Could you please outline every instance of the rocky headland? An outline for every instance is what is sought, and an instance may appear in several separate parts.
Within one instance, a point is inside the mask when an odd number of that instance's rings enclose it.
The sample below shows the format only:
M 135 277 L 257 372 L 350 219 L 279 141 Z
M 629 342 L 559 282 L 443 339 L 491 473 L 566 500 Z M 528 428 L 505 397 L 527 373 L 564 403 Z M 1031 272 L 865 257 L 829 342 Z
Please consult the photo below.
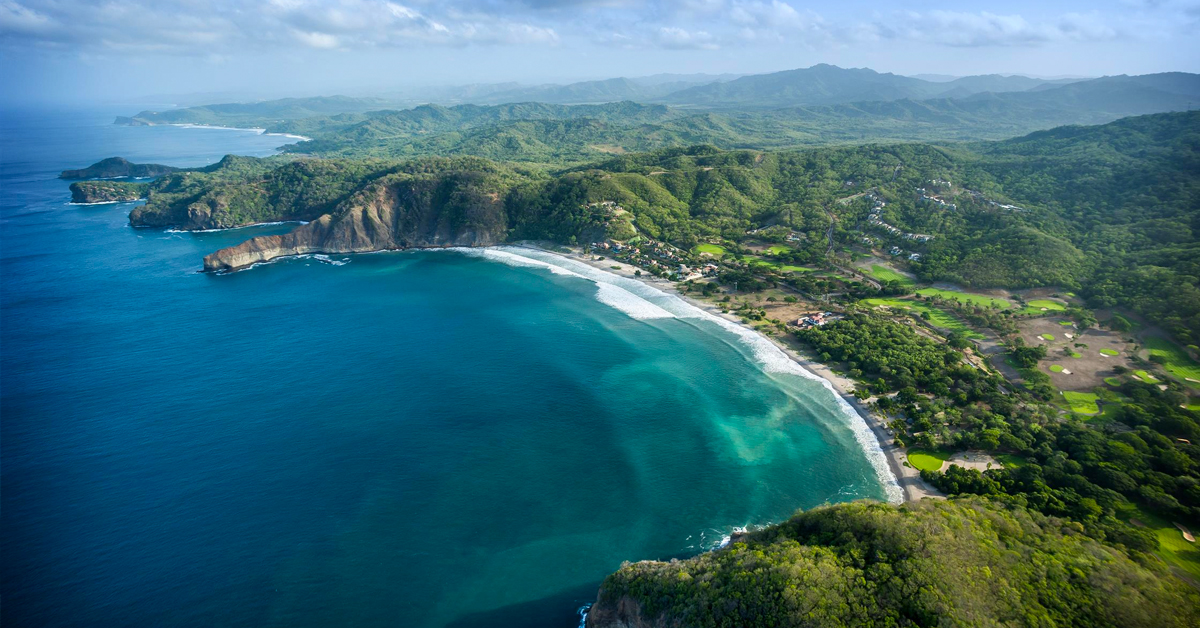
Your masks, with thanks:
M 181 170 L 175 167 L 157 164 L 137 164 L 120 157 L 112 157 L 97 162 L 86 168 L 80 169 L 64 170 L 58 178 L 72 180 L 119 178 L 127 177 L 136 178 L 157 177 Z

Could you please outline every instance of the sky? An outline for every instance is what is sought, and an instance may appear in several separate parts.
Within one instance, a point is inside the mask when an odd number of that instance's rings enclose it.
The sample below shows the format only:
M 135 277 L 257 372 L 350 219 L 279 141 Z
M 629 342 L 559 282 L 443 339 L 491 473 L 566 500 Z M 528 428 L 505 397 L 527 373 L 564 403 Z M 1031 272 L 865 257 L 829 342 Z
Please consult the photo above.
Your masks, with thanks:
M 1034 76 L 1090 76 L 1200 70 L 1200 0 L 1009 0 L 840 0 L 834 3 L 779 0 L 0 0 L 0 100 L 7 103 L 111 103 L 208 96 L 230 100 L 333 94 L 386 95 L 425 86 L 509 82 L 534 84 L 668 73 L 762 73 L 827 63 L 901 74 L 1024 74 Z

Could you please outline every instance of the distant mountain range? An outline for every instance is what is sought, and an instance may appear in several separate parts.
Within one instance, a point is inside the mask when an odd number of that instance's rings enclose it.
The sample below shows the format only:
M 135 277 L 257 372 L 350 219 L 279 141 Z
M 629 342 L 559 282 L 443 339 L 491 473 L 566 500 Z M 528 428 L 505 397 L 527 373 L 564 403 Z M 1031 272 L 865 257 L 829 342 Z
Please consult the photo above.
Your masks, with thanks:
M 142 113 L 116 121 L 125 124 L 184 123 L 266 128 L 315 138 L 295 150 L 328 155 L 370 154 L 396 157 L 429 154 L 474 154 L 493 158 L 551 162 L 588 160 L 603 152 L 649 150 L 666 146 L 707 143 L 726 148 L 773 148 L 880 140 L 951 141 L 1006 138 L 1060 125 L 1105 123 L 1126 116 L 1185 110 L 1200 102 L 1200 75 L 1181 73 L 1052 80 L 996 75 L 969 76 L 938 82 L 872 71 L 820 65 L 804 69 L 752 76 L 670 75 L 530 87 L 468 86 L 454 93 L 484 104 L 399 106 L 394 101 L 336 96 L 215 105 Z

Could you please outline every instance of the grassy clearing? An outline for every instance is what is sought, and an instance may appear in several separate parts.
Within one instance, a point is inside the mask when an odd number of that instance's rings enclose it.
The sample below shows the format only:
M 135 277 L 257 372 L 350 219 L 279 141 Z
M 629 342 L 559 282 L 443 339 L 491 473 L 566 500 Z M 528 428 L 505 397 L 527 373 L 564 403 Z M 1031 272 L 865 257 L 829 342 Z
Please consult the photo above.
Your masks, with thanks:
M 1064 391 L 1062 394 L 1071 411 L 1075 413 L 1092 416 L 1100 413 L 1100 409 L 1097 403 L 1098 397 L 1095 393 L 1089 393 L 1069 391 Z
M 1046 314 L 1052 312 L 1061 312 L 1066 310 L 1064 305 L 1055 301 L 1044 299 L 1034 299 L 1026 302 L 1026 306 L 1019 311 L 1020 314 Z
M 787 252 L 791 250 L 790 248 L 782 245 L 773 245 L 766 249 L 766 252 L 772 255 L 778 255 Z
M 774 261 L 756 257 L 746 258 L 751 264 L 768 267 L 780 272 L 815 272 L 819 269 L 813 268 L 779 263 Z
M 966 337 L 976 339 L 983 338 L 984 336 L 972 330 L 959 320 L 943 310 L 910 300 L 894 298 L 871 298 L 864 301 L 872 307 L 885 306 L 895 309 L 901 309 L 913 312 L 919 315 L 929 313 L 927 321 L 934 326 L 939 328 L 963 333 Z
M 1070 357 L 1075 359 L 1079 359 L 1083 357 L 1081 353 L 1075 352 L 1071 352 L 1069 355 Z
M 1136 370 L 1133 375 L 1145 383 L 1151 384 L 1159 382 L 1159 380 L 1145 370 Z
M 719 257 L 725 255 L 726 249 L 718 245 L 709 243 L 703 243 L 695 246 L 693 250 L 696 253 L 701 254 L 705 253 L 717 256 Z
M 1171 374 L 1182 379 L 1200 380 L 1200 364 L 1193 360 L 1181 349 L 1172 343 L 1164 339 L 1155 337 L 1147 339 L 1145 343 L 1151 356 L 1161 356 L 1165 361 L 1162 366 Z M 1193 387 L 1200 387 L 1198 382 L 1188 381 L 1187 384 Z
M 1001 309 L 1007 309 L 1011 307 L 1011 303 L 1004 299 L 975 294 L 971 294 L 955 291 L 932 288 L 926 288 L 916 291 L 916 294 L 923 296 L 938 296 L 945 299 L 952 300 L 956 300 L 969 305 L 984 307 L 992 307 L 993 305 Z
M 1054 364 L 1050 366 L 1049 365 L 1049 370 L 1052 372 L 1058 373 L 1063 371 L 1064 367 L 1060 365 Z
M 1115 350 L 1107 348 L 1103 348 L 1099 350 L 1100 354 L 1107 356 L 1115 356 L 1119 355 L 1119 352 Z
M 1055 336 L 1051 334 L 1047 333 L 1044 333 L 1039 336 L 1044 340 L 1051 341 L 1055 340 Z
M 914 449 L 910 449 L 907 453 L 908 462 L 914 467 L 920 470 L 936 471 L 942 467 L 943 462 L 949 458 L 951 452 Z
M 881 265 L 873 265 L 867 273 L 870 276 L 880 281 L 896 281 L 910 286 L 916 283 L 910 278 L 891 269 Z
M 1117 387 L 1121 386 L 1122 382 L 1120 378 L 1116 377 L 1106 377 L 1103 381 L 1108 385 L 1113 387 Z
M 1073 322 L 1068 320 L 1062 320 L 1064 321 L 1059 321 L 1059 324 L 1063 326 L 1070 326 L 1074 323 Z
M 1026 459 L 1021 456 L 1013 454 L 999 454 L 994 457 L 1006 468 L 1018 468 L 1026 464 Z
M 1131 518 L 1136 519 L 1155 534 L 1159 543 L 1158 555 L 1169 564 L 1179 568 L 1195 578 L 1200 578 L 1200 547 L 1185 540 L 1181 532 L 1173 523 L 1137 507 L 1133 512 L 1123 513 L 1122 518 L 1127 520 Z M 1197 530 L 1192 530 L 1193 535 L 1197 534 Z

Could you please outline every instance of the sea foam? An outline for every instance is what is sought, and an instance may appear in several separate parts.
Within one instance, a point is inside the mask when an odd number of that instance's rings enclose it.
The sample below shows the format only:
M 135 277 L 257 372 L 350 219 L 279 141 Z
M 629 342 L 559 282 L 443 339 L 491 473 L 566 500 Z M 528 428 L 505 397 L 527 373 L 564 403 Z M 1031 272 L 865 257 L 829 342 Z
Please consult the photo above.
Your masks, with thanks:
M 619 276 L 596 268 L 584 263 L 542 250 L 506 246 L 486 248 L 452 249 L 515 266 L 543 268 L 555 274 L 579 277 L 595 282 L 598 286 L 597 299 L 637 319 L 673 318 L 706 320 L 733 334 L 765 372 L 798 376 L 821 384 L 834 398 L 857 442 L 874 469 L 889 502 L 898 503 L 903 500 L 903 492 L 877 439 L 866 421 L 829 381 L 807 370 L 777 345 L 760 334 L 742 325 L 702 309 L 675 295 L 667 293 L 641 281 Z

